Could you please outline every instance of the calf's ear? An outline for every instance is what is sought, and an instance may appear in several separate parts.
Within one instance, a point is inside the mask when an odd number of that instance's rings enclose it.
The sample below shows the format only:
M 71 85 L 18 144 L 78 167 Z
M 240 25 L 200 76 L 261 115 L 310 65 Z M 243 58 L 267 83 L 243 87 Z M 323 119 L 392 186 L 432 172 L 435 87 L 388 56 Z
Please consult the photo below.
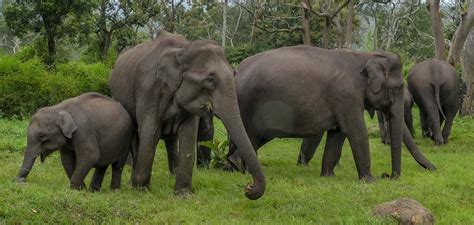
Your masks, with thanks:
M 58 114 L 58 117 L 57 124 L 61 130 L 61 131 L 65 137 L 70 138 L 72 137 L 72 135 L 77 129 L 78 128 L 75 122 L 72 117 L 68 112 L 64 111 L 60 111 Z

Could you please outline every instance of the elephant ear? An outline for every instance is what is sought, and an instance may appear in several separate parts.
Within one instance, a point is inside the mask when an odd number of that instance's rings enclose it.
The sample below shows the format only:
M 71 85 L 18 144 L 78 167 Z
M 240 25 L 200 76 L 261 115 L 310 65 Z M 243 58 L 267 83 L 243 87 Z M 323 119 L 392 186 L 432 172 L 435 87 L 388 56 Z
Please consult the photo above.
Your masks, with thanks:
M 165 51 L 160 57 L 156 66 L 156 75 L 155 73 L 156 78 L 160 80 L 164 83 L 168 85 L 169 89 L 173 92 L 176 91 L 181 84 L 183 78 L 181 70 L 181 64 L 179 59 L 181 54 L 185 51 L 181 48 L 173 48 Z
M 70 138 L 72 137 L 72 135 L 77 129 L 78 128 L 75 122 L 72 117 L 68 112 L 64 111 L 60 111 L 58 114 L 58 116 L 57 125 L 60 127 L 61 131 L 65 137 Z
M 368 78 L 368 87 L 370 88 L 371 92 L 375 94 L 381 91 L 382 87 L 383 84 L 388 75 L 388 70 L 386 66 L 385 65 L 387 62 L 387 58 L 386 58 L 382 56 L 376 56 L 372 58 L 366 63 L 366 64 L 364 68 L 360 73 Z

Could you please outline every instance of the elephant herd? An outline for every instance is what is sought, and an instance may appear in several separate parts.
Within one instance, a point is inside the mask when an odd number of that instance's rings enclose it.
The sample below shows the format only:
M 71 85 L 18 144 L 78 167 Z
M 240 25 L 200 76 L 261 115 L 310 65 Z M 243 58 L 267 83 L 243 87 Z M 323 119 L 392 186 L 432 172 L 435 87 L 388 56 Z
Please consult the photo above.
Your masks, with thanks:
M 248 199 L 258 199 L 265 193 L 266 179 L 256 154 L 258 149 L 274 138 L 303 138 L 297 164 L 307 165 L 326 131 L 327 137 L 324 149 L 321 176 L 333 176 L 335 166 L 340 157 L 344 140 L 348 139 L 352 150 L 359 178 L 366 181 L 374 180 L 371 170 L 368 132 L 364 119 L 364 109 L 372 116 L 377 112 L 383 142 L 391 145 L 392 170 L 390 178 L 398 178 L 401 173 L 401 151 L 403 142 L 416 161 L 425 169 L 436 170 L 435 166 L 425 158 L 414 142 L 411 109 L 414 102 L 419 106 L 423 135 L 432 138 L 436 144 L 447 144 L 453 120 L 461 104 L 460 82 L 453 67 L 441 60 L 427 60 L 414 66 L 408 76 L 408 89 L 405 88 L 400 57 L 390 52 L 363 52 L 343 49 L 331 50 L 308 46 L 285 47 L 260 53 L 243 60 L 235 71 L 229 64 L 222 47 L 211 41 L 188 41 L 182 36 L 161 31 L 156 39 L 149 43 L 138 45 L 118 56 L 109 80 L 112 99 L 95 93 L 88 93 L 65 101 L 57 105 L 41 109 L 33 116 L 29 125 L 25 155 L 17 180 L 24 182 L 38 155 L 43 160 L 48 154 L 58 149 L 72 188 L 81 189 L 85 187 L 84 178 L 91 169 L 96 168 L 89 188 L 95 191 L 100 189 L 103 177 L 108 165 L 113 165 L 111 189 L 119 188 L 123 166 L 129 153 L 133 157 L 131 183 L 135 188 L 149 188 L 156 145 L 160 139 L 164 140 L 167 151 L 169 170 L 176 176 L 175 195 L 191 194 L 193 169 L 196 161 L 197 141 L 213 139 L 213 116 L 220 118 L 228 132 L 231 141 L 227 159 L 232 168 L 248 170 L 254 181 L 243 189 Z M 210 149 L 200 146 L 197 151 L 197 164 L 201 167 L 210 164 Z

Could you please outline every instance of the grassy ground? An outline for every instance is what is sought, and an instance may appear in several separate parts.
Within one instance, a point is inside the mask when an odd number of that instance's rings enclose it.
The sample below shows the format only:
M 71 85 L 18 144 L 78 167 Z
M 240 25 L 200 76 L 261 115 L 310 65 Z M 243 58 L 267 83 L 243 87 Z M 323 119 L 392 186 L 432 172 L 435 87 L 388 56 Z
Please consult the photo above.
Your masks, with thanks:
M 58 153 L 54 154 L 46 160 L 44 164 L 37 163 L 30 174 L 26 184 L 13 183 L 13 178 L 19 169 L 23 158 L 22 152 L 25 145 L 25 132 L 28 122 L 20 121 L 0 120 L 0 223 L 40 222 L 55 223 L 121 223 L 125 222 L 158 223 L 244 223 L 268 223 L 369 224 L 392 223 L 387 219 L 374 218 L 371 214 L 372 207 L 377 204 L 399 198 L 406 197 L 416 199 L 433 212 L 437 224 L 474 224 L 474 163 L 474 118 L 456 118 L 450 144 L 436 148 L 432 141 L 420 138 L 419 125 L 416 141 L 424 153 L 438 168 L 438 172 L 428 172 L 419 167 L 407 152 L 403 152 L 402 177 L 395 181 L 378 179 L 376 182 L 367 184 L 358 181 L 353 160 L 348 143 L 345 144 L 340 166 L 336 167 L 336 178 L 319 178 L 322 150 L 318 151 L 310 166 L 305 168 L 296 166 L 296 161 L 300 139 L 287 139 L 275 140 L 260 149 L 259 156 L 267 177 L 267 191 L 261 200 L 249 201 L 243 195 L 243 185 L 251 180 L 249 175 L 225 172 L 212 169 L 202 170 L 195 170 L 193 182 L 195 195 L 184 199 L 173 196 L 174 177 L 168 174 L 165 152 L 162 143 L 160 143 L 153 170 L 151 191 L 143 193 L 133 190 L 127 182 L 130 174 L 130 167 L 125 168 L 123 189 L 115 192 L 109 190 L 110 170 L 107 174 L 103 190 L 99 193 L 69 190 L 67 177 L 61 166 Z M 375 121 L 368 121 L 372 159 L 372 173 L 378 176 L 384 172 L 390 172 L 390 160 L 389 147 L 381 144 Z M 218 124 L 218 138 L 222 140 L 224 136 L 222 125 Z

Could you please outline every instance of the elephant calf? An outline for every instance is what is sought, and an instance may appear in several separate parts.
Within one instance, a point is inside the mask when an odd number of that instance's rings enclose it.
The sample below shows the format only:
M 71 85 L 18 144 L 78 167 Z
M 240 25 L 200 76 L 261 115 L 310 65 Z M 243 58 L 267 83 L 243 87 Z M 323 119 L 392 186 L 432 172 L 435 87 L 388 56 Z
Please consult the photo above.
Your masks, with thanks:
M 42 161 L 55 150 L 60 149 L 61 161 L 70 181 L 71 188 L 78 189 L 84 189 L 84 179 L 92 167 L 96 168 L 89 188 L 93 191 L 100 190 L 104 175 L 109 164 L 113 166 L 111 188 L 116 189 L 120 188 L 122 170 L 128 154 L 131 150 L 131 143 L 133 127 L 132 119 L 124 108 L 118 103 L 109 98 L 96 93 L 88 93 L 66 100 L 57 105 L 43 108 L 34 114 L 29 124 L 27 136 L 27 145 L 22 166 L 17 176 L 17 181 L 24 182 L 36 159 L 39 155 Z

